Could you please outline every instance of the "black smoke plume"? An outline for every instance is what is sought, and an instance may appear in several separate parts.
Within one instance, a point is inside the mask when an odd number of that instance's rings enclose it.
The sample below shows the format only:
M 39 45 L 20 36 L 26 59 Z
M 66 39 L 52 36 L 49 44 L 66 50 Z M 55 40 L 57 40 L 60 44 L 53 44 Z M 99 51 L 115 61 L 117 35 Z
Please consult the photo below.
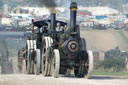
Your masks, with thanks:
M 42 4 L 46 6 L 50 11 L 51 12 L 56 12 L 56 9 L 55 9 L 57 5 L 56 2 L 56 0 L 40 0 L 40 4 Z

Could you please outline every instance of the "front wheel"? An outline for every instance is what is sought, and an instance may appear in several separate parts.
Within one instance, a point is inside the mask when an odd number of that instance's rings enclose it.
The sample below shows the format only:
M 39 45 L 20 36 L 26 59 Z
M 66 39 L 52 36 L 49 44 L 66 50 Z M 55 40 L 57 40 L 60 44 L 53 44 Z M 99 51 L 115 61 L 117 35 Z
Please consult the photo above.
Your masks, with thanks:
M 88 51 L 88 58 L 86 62 L 85 61 L 86 73 L 86 78 L 90 79 L 92 77 L 93 67 L 93 55 L 92 51 Z
M 35 65 L 34 63 L 35 74 L 38 75 L 40 74 L 40 67 L 41 69 L 40 64 L 41 66 L 40 61 L 40 50 L 38 48 L 36 52 Z
M 53 52 L 52 65 L 52 76 L 56 78 L 59 77 L 60 65 L 60 54 L 58 49 L 54 49 Z
M 80 60 L 79 64 L 80 65 L 75 68 L 74 69 L 74 73 L 76 77 L 84 77 L 85 75 L 85 64 L 84 66 L 85 61 L 84 60 Z

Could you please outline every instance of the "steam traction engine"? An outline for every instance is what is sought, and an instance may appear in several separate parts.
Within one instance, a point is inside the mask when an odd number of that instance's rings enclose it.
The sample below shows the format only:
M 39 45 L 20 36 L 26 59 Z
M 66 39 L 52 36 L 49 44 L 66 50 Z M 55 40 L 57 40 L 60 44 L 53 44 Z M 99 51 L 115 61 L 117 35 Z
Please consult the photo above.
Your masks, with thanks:
M 57 32 L 56 29 L 56 15 L 55 13 L 51 13 L 51 26 L 49 32 L 50 32 L 48 36 L 43 37 L 42 45 L 43 43 L 42 50 L 42 72 L 44 76 L 51 76 L 58 77 L 60 73 L 61 74 L 68 74 L 66 73 L 70 70 L 74 70 L 74 73 L 76 77 L 84 77 L 86 74 L 87 78 L 91 78 L 91 76 L 93 68 L 93 55 L 91 51 L 87 51 L 86 46 L 86 44 L 85 39 L 80 37 L 80 31 L 79 26 L 76 25 L 76 19 L 77 5 L 74 1 L 70 6 L 70 26 L 67 31 L 63 33 L 64 32 Z
M 39 75 L 41 70 L 40 68 L 41 64 L 40 66 L 40 59 L 41 61 L 40 57 L 41 58 L 40 54 L 40 50 L 37 46 L 37 33 L 35 32 L 27 31 L 25 34 L 26 38 L 25 36 L 26 40 L 26 46 L 25 47 L 20 49 L 18 52 L 18 65 L 19 71 L 20 73 L 35 74 Z
M 42 20 L 38 21 L 33 20 L 33 27 L 35 26 L 41 30 L 41 27 L 44 27 L 43 28 L 42 32 L 35 33 L 33 29 L 33 32 L 28 37 L 26 41 L 26 46 L 24 54 L 24 70 L 28 72 L 26 73 L 33 73 L 40 74 L 41 71 L 44 76 L 50 76 L 59 77 L 59 74 L 63 74 L 64 75 L 69 74 L 71 70 L 74 71 L 75 76 L 78 77 L 84 77 L 86 74 L 87 78 L 91 78 L 91 76 L 93 68 L 93 55 L 91 51 L 87 51 L 86 47 L 86 43 L 85 39 L 80 37 L 80 30 L 78 25 L 76 25 L 76 21 L 77 5 L 74 1 L 70 6 L 70 26 L 66 28 L 69 30 L 65 31 L 61 31 L 61 32 L 56 30 L 57 25 L 55 25 L 59 22 L 63 27 L 68 24 L 67 23 L 60 21 L 56 20 L 56 15 L 55 13 L 51 13 L 51 19 L 46 20 Z

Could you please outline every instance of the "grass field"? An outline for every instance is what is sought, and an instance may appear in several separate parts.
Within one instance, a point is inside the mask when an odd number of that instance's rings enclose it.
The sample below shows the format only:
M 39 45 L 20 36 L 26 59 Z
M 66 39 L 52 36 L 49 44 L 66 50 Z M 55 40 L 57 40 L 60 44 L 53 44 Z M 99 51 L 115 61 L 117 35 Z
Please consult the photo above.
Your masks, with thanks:
M 128 43 L 128 39 L 126 35 L 121 31 L 118 31 L 122 37 L 124 41 L 124 42 Z M 128 48 L 128 45 L 127 46 Z M 128 52 L 128 49 L 127 50 Z
M 112 76 L 110 75 L 117 76 L 128 76 L 128 72 L 94 72 L 93 75 L 109 75 Z
M 128 43 L 128 39 L 122 31 L 119 31 L 120 35 L 122 36 L 126 43 Z

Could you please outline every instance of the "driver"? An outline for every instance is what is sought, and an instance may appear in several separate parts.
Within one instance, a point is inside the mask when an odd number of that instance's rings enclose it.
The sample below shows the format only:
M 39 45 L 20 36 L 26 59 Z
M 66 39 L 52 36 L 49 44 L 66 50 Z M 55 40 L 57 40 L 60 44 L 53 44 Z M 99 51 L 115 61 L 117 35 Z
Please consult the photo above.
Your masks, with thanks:
M 64 31 L 63 25 L 62 27 L 61 25 L 58 21 L 56 31 L 61 32 L 59 31 Z
M 47 27 L 48 29 L 47 25 L 44 25 L 42 31 L 42 33 L 47 33 L 48 31 Z

